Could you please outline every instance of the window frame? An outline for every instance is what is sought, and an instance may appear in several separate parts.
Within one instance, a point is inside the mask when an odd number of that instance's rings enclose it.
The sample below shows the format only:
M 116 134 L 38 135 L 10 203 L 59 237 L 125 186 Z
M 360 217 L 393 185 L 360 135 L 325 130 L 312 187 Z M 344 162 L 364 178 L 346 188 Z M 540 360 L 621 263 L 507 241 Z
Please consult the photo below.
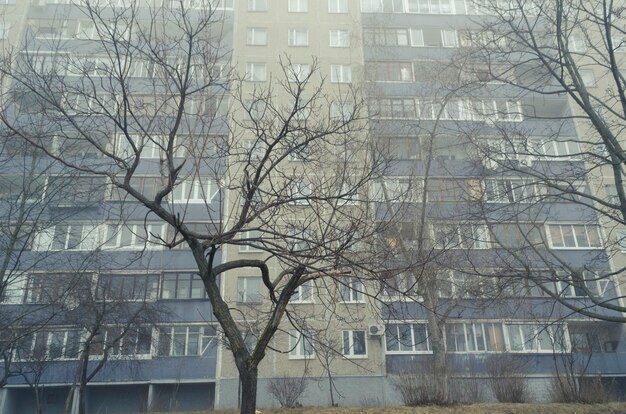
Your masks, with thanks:
M 352 329 L 350 330 L 342 330 L 342 350 L 341 350 L 343 357 L 351 359 L 368 359 L 367 333 L 365 329 Z M 363 338 L 362 337 L 363 353 L 355 353 L 355 333 L 361 333 Z

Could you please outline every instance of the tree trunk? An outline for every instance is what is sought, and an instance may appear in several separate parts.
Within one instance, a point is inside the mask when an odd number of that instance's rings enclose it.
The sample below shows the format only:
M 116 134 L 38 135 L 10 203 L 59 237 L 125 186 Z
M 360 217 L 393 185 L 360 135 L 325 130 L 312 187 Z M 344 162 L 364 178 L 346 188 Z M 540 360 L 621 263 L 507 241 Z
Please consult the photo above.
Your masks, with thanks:
M 432 371 L 439 399 L 441 403 L 448 402 L 449 398 L 449 392 L 447 366 L 447 358 L 445 345 L 440 322 L 436 313 L 437 305 L 436 293 L 430 288 L 428 288 L 425 297 L 425 301 L 427 312 L 427 317 L 429 338 L 433 355 L 433 364 Z
M 257 386 L 258 368 L 246 368 L 244 369 L 240 369 L 239 373 L 241 384 L 241 405 L 240 414 L 255 414 L 257 393 Z
M 81 383 L 78 390 L 78 414 L 85 414 L 87 413 L 86 408 L 86 384 Z

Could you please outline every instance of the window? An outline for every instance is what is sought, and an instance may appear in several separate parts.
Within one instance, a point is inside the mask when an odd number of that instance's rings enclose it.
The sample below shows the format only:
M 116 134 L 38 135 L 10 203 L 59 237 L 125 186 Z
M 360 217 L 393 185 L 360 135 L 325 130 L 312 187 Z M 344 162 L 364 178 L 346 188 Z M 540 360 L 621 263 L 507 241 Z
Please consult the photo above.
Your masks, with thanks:
M 148 356 L 151 354 L 152 330 L 150 327 L 130 327 L 124 328 L 112 326 L 102 329 L 93 339 L 92 346 L 90 350 L 90 355 L 95 356 L 102 356 L 107 348 L 110 356 Z
M 353 118 L 355 109 L 353 104 L 348 102 L 331 102 L 330 109 L 330 119 L 332 120 L 345 122 Z
M 367 354 L 366 349 L 366 336 L 364 330 L 351 330 L 347 331 L 342 331 L 342 352 L 343 356 L 348 357 L 366 357 Z
M 84 207 L 99 202 L 103 200 L 106 186 L 104 177 L 86 176 L 79 177 L 73 176 L 49 176 L 46 191 L 50 205 L 57 207 Z
M 296 288 L 290 300 L 291 303 L 313 303 L 313 287 L 314 285 L 312 281 L 308 281 Z
M 404 323 L 402 324 L 387 324 L 385 332 L 386 353 L 422 353 L 431 351 L 426 324 L 416 323 Z
M 44 197 L 47 181 L 46 175 L 37 175 L 33 176 L 25 175 L 0 175 L 0 200 L 4 200 L 17 201 L 25 198 L 27 202 L 35 202 L 43 199 Z
M 252 45 L 261 46 L 267 45 L 267 28 L 247 28 L 247 45 Z
M 183 272 L 176 273 L 164 273 L 163 276 L 161 288 L 161 299 L 202 299 L 206 297 L 206 291 L 202 280 L 199 274 Z
M 303 359 L 310 358 L 314 356 L 314 349 L 312 341 L 312 335 L 308 332 L 305 331 L 303 332 L 295 330 L 289 330 L 289 359 Z
M 290 188 L 289 187 L 290 192 L 288 195 L 289 200 L 289 204 L 300 205 L 309 205 L 310 199 L 312 192 L 311 184 L 307 182 L 303 181 L 298 181 L 291 183 Z
M 580 53 L 585 53 L 587 50 L 587 43 L 585 38 L 583 34 L 574 32 L 569 35 L 565 40 L 567 49 L 569 52 Z
M 331 13 L 348 13 L 348 0 L 328 0 L 328 12 Z
M 414 47 L 422 47 L 425 45 L 424 42 L 424 35 L 422 29 L 417 29 L 411 28 L 410 30 L 410 34 L 411 46 Z
M 245 80 L 253 82 L 261 82 L 266 81 L 266 63 L 246 63 L 246 75 Z
M 330 37 L 330 41 L 329 46 L 332 47 L 350 47 L 350 32 L 347 30 L 330 30 L 329 33 Z
M 358 278 L 342 277 L 339 282 L 339 286 L 341 301 L 345 303 L 364 303 L 364 287 L 362 282 Z
M 156 300 L 158 291 L 159 279 L 159 275 L 99 275 L 96 293 L 96 297 L 101 300 L 106 300 L 110 301 L 121 300 L 139 301 L 148 300 Z
M 446 343 L 448 352 L 504 352 L 505 347 L 502 323 L 454 323 L 446 325 Z
M 371 116 L 379 118 L 398 119 L 416 119 L 416 103 L 414 99 L 408 98 L 380 98 L 376 99 L 370 100 L 369 104 L 369 108 Z
M 434 14 L 449 14 L 454 13 L 453 4 L 454 2 L 451 0 L 407 0 L 407 13 Z
M 291 64 L 287 70 L 287 74 L 289 82 L 302 82 L 306 80 L 310 75 L 310 71 L 311 69 L 309 64 Z
M 553 249 L 580 249 L 601 248 L 602 244 L 598 226 L 594 225 L 578 224 L 548 224 L 547 227 L 550 244 Z
M 436 248 L 443 249 L 454 248 L 477 249 L 485 249 L 489 247 L 490 241 L 489 233 L 486 225 L 482 224 L 451 224 L 439 223 L 432 227 L 434 241 Z
M 571 140 L 551 140 L 547 141 L 535 140 L 534 144 L 537 146 L 537 152 L 549 159 L 556 159 L 564 157 L 575 159 L 580 158 L 582 154 L 579 141 Z
M 366 70 L 369 80 L 374 81 L 397 82 L 414 82 L 412 62 L 373 62 L 366 65 Z
M 262 279 L 259 277 L 239 277 L 237 280 L 237 303 L 262 303 L 262 295 L 261 291 L 262 283 Z
M 80 296 L 83 291 L 91 289 L 91 282 L 92 278 L 91 274 L 79 273 L 38 273 L 29 275 L 26 286 L 23 293 L 23 303 L 52 303 L 60 301 L 58 300 L 67 301 L 74 299 L 70 296 Z M 73 289 L 67 287 L 72 285 Z
M 609 276 L 585 270 L 583 271 L 560 271 L 556 272 L 556 289 L 555 293 L 563 297 L 604 297 L 609 286 L 610 280 Z
M 458 39 L 456 30 L 443 29 L 441 32 L 442 38 L 442 46 L 445 47 L 458 47 Z
M 308 29 L 290 28 L 288 31 L 288 46 L 295 46 L 299 47 L 308 46 L 309 42 L 308 33 Z
M 558 324 L 549 325 L 545 326 L 533 324 L 506 324 L 506 329 L 509 347 L 511 352 L 541 352 L 545 353 L 560 352 L 566 352 L 569 348 L 569 344 L 567 340 L 566 329 L 564 325 Z
M 158 356 L 194 356 L 203 355 L 211 344 L 215 342 L 216 336 L 216 329 L 211 326 L 205 326 L 191 325 L 187 326 L 177 326 L 159 327 Z
M 88 224 L 81 224 L 75 223 L 69 224 L 59 225 L 46 229 L 36 234 L 33 243 L 33 250 L 39 251 L 60 250 L 92 250 L 96 248 L 98 240 L 98 232 L 96 226 Z
M 386 46 L 409 46 L 409 29 L 403 28 L 365 28 L 363 31 L 365 45 Z
M 583 84 L 587 87 L 593 87 L 597 86 L 594 71 L 590 69 L 579 69 L 579 74 Z
M 128 223 L 124 225 L 109 224 L 104 227 L 104 248 L 129 249 L 133 250 L 140 249 L 151 249 L 160 248 L 159 242 L 159 238 L 163 237 L 163 232 L 164 226 L 161 224 L 132 224 Z
M 175 184 L 172 194 L 172 201 L 175 203 L 211 203 L 219 193 L 219 189 L 215 181 L 207 179 L 195 180 L 184 180 Z
M 289 0 L 288 5 L 288 11 L 290 12 L 294 12 L 299 13 L 308 12 L 308 0 Z
M 81 340 L 81 334 L 79 330 L 75 329 L 67 330 L 53 330 L 38 332 L 28 338 L 24 343 L 27 348 L 25 352 L 27 356 L 35 360 L 51 360 L 74 359 L 79 356 Z
M 352 83 L 352 73 L 351 66 L 347 65 L 340 65 L 336 64 L 331 66 L 331 83 Z
M 514 203 L 516 202 L 527 203 L 535 201 L 537 196 L 535 186 L 527 183 L 521 179 L 485 179 L 485 197 L 487 202 L 500 203 Z
M 252 11 L 256 12 L 261 11 L 267 11 L 267 0 L 248 0 L 248 11 Z

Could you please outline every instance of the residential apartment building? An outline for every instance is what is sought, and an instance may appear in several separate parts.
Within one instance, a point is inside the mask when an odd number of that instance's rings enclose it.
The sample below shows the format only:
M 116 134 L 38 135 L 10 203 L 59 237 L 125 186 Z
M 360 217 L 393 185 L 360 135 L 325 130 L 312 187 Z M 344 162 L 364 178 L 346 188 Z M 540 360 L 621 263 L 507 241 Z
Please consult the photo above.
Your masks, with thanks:
M 377 280 L 347 276 L 300 285 L 288 308 L 299 319 L 298 330 L 285 320 L 259 368 L 259 407 L 278 404 L 266 388 L 273 378 L 303 375 L 311 379 L 300 403 L 310 405 L 348 405 L 397 405 L 403 403 L 396 385 L 400 374 L 421 373 L 428 382 L 444 375 L 454 400 L 468 399 L 461 389 L 477 388 L 485 400 L 496 399 L 488 385 L 495 363 L 511 356 L 529 379 L 529 400 L 550 400 L 549 385 L 565 360 L 586 361 L 585 370 L 574 374 L 616 380 L 621 385 L 626 372 L 624 332 L 621 324 L 590 319 L 554 300 L 549 292 L 583 307 L 589 303 L 590 292 L 602 299 L 620 297 L 619 278 L 595 277 L 620 269 L 623 253 L 609 250 L 607 228 L 591 207 L 550 193 L 540 180 L 529 180 L 534 169 L 549 177 L 571 176 L 573 181 L 595 185 L 577 172 L 586 166 L 576 146 L 585 132 L 570 116 L 575 109 L 566 95 L 530 93 L 490 80 L 481 63 L 463 64 L 488 13 L 467 0 L 216 0 L 211 25 L 216 51 L 193 62 L 178 63 L 177 49 L 159 49 L 172 69 L 189 64 L 211 79 L 212 87 L 191 105 L 174 158 L 181 162 L 201 145 L 203 157 L 173 191 L 167 205 L 201 233 L 229 227 L 243 195 L 222 183 L 221 176 L 243 176 L 245 172 L 234 168 L 238 148 L 250 149 L 258 138 L 250 121 L 263 116 L 267 103 L 257 97 L 276 92 L 274 107 L 293 105 L 287 87 L 312 73 L 324 79 L 323 96 L 353 92 L 368 103 L 369 115 L 361 136 L 383 151 L 394 167 L 362 197 L 374 202 L 379 219 L 401 204 L 407 212 L 398 226 L 381 237 L 390 252 Z M 0 390 L 0 413 L 32 412 L 38 400 L 45 412 L 62 412 L 71 384 L 76 385 L 77 349 L 89 332 L 114 339 L 122 326 L 132 333 L 117 337 L 108 360 L 89 382 L 86 395 L 87 412 L 131 412 L 155 410 L 193 410 L 237 407 L 241 390 L 236 367 L 207 298 L 192 255 L 182 242 L 166 245 L 177 233 L 132 197 L 116 192 L 105 179 L 71 173 L 48 164 L 35 166 L 30 178 L 44 189 L 29 198 L 50 200 L 37 207 L 47 214 L 22 255 L 1 307 L 11 314 L 47 314 L 50 322 L 24 333 L 16 363 L 25 367 Z M 135 6 L 133 18 L 142 24 L 158 23 L 153 35 L 167 37 L 169 10 L 186 10 L 200 20 L 209 2 L 181 0 L 159 1 L 98 1 L 91 14 L 67 1 L 35 0 L 5 7 L 11 20 L 9 40 L 26 62 L 52 79 L 60 75 L 77 88 L 86 88 L 83 79 L 106 79 L 113 71 L 99 39 L 134 39 L 135 33 L 120 33 L 124 18 L 107 27 L 120 12 Z M 167 75 L 145 63 L 150 53 L 138 47 L 120 52 L 133 58 L 127 73 L 136 117 L 151 118 L 152 136 L 171 127 L 172 107 L 154 97 L 170 86 Z M 245 339 L 253 345 L 269 300 L 258 273 L 236 268 L 220 277 L 221 294 L 246 332 Z M 125 319 L 106 316 L 97 330 L 77 322 L 71 295 L 58 287 L 74 283 L 85 278 L 97 304 L 123 302 Z M 142 193 L 153 195 L 162 183 L 164 144 L 153 141 L 142 149 L 142 166 L 132 179 Z M 87 126 L 103 140 L 99 150 L 115 154 L 121 162 L 133 159 L 132 143 L 121 136 L 149 134 L 95 121 Z M 98 167 L 102 155 L 81 145 L 81 136 L 69 142 L 43 126 L 38 132 L 48 139 L 39 150 L 79 157 Z M 91 96 L 69 94 L 67 109 L 73 116 L 87 115 L 117 91 L 105 82 L 94 84 Z M 263 259 L 266 254 L 251 243 L 231 244 L 220 250 L 213 265 L 241 259 Z M 34 160 L 5 143 L 4 183 Z M 40 108 L 13 82 L 20 108 Z M 520 150 L 511 135 L 523 131 L 534 152 Z M 289 155 L 290 169 L 306 169 L 306 154 Z M 54 296 L 71 304 L 66 314 L 46 305 Z M 26 199 L 5 184 L 1 200 Z M 308 216 L 307 206 L 295 204 L 295 219 Z M 92 351 L 90 370 L 102 360 L 102 351 Z M 59 54 L 80 65 L 59 68 Z M 144 33 L 134 43 L 150 46 L 151 38 Z M 234 142 L 225 155 L 215 142 Z M 280 273 L 280 261 L 268 261 L 271 272 Z M 250 229 L 241 239 L 264 238 Z M 328 105 L 331 117 L 344 110 Z M 137 323 L 126 321 L 146 309 Z M 297 190 L 303 194 L 312 190 L 306 184 Z M 564 274 L 573 268 L 580 269 L 576 276 Z M 302 117 L 324 116 L 308 111 Z

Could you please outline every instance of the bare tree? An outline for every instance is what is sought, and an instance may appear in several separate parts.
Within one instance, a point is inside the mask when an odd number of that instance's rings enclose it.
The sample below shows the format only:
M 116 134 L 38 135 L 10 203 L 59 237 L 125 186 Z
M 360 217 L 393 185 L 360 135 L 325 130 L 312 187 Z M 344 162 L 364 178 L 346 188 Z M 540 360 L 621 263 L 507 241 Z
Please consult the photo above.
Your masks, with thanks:
M 512 279 L 521 278 L 548 297 L 555 299 L 568 310 L 599 319 L 624 322 L 619 286 L 624 264 L 619 255 L 624 223 L 624 152 L 620 138 L 625 115 L 624 82 L 622 74 L 623 4 L 607 0 L 593 5 L 580 1 L 535 1 L 515 0 L 507 3 L 493 1 L 475 2 L 475 12 L 488 15 L 467 29 L 464 35 L 465 50 L 463 58 L 458 59 L 458 67 L 467 83 L 465 93 L 469 90 L 506 90 L 515 98 L 505 102 L 492 98 L 468 102 L 472 118 L 483 120 L 489 128 L 466 130 L 466 135 L 474 143 L 483 162 L 484 198 L 486 202 L 476 216 L 487 219 L 495 243 L 503 250 L 497 259 Z M 558 224 L 559 206 L 573 206 L 578 213 L 574 224 Z M 573 248 L 586 251 L 575 260 L 561 251 Z M 506 208 L 502 203 L 516 203 L 513 208 Z M 515 123 L 528 118 L 532 123 Z
M 134 4 L 125 9 L 107 9 L 106 17 L 97 2 L 81 1 L 80 8 L 96 27 L 91 44 L 101 57 L 98 61 L 59 54 L 44 65 L 36 52 L 23 53 L 14 67 L 4 66 L 3 75 L 11 80 L 12 91 L 4 95 L 2 119 L 8 131 L 66 167 L 106 179 L 110 186 L 110 214 L 143 214 L 142 236 L 150 246 L 160 245 L 171 248 L 184 243 L 190 248 L 215 314 L 233 354 L 245 396 L 240 412 L 253 414 L 256 404 L 258 365 L 264 357 L 270 341 L 288 311 L 287 306 L 296 289 L 309 281 L 346 275 L 368 275 L 370 257 L 352 253 L 354 245 L 376 233 L 380 225 L 370 219 L 373 212 L 363 197 L 370 183 L 382 174 L 385 166 L 377 151 L 370 151 L 364 127 L 363 103 L 357 90 L 351 88 L 330 90 L 314 61 L 308 74 L 283 59 L 284 73 L 271 80 L 271 87 L 251 89 L 233 78 L 224 77 L 222 62 L 228 64 L 229 54 L 221 39 L 225 16 L 206 2 L 202 8 L 188 9 L 182 0 L 178 7 L 141 10 Z M 248 350 L 236 314 L 220 291 L 219 280 L 239 268 L 253 268 L 260 273 L 270 302 L 263 309 L 256 346 Z M 45 138 L 51 135 L 86 146 L 99 156 L 76 158 L 51 148 Z M 229 246 L 266 252 L 266 259 L 238 259 L 220 263 L 220 252 Z M 202 208 L 204 226 L 191 221 L 192 211 Z M 109 226 L 104 241 L 118 240 L 119 229 Z

